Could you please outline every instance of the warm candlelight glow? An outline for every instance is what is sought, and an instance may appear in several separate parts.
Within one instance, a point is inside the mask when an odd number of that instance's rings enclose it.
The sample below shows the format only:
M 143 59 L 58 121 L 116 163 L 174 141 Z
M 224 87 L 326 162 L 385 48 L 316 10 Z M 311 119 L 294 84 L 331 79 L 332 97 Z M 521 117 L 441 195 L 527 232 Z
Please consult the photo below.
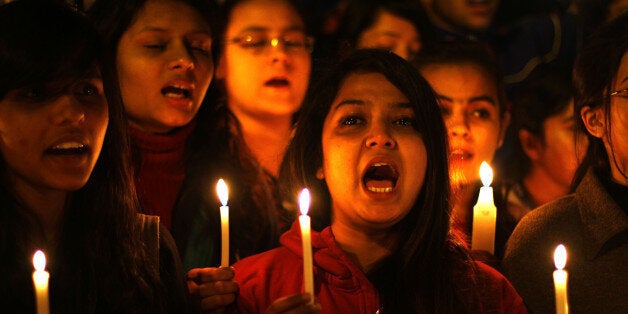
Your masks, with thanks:
M 225 267 L 229 266 L 229 207 L 227 206 L 228 198 L 228 187 L 223 179 L 219 179 L 217 183 L 216 188 L 220 201 L 223 205 L 220 207 L 221 225 L 221 267 Z
M 33 260 L 33 264 L 36 271 L 44 271 L 45 269 L 46 263 L 46 259 L 44 254 L 41 250 L 37 250 L 34 255 Z
M 489 164 L 485 161 L 484 160 L 481 164 L 480 169 L 480 177 L 483 184 L 483 186 L 489 186 L 492 182 L 493 178 L 493 174 L 492 169 Z
M 314 299 L 314 289 L 313 266 L 313 261 L 311 239 L 311 225 L 310 218 L 307 214 L 309 210 L 310 202 L 310 194 L 308 189 L 303 189 L 299 196 L 299 203 L 301 214 L 299 217 L 299 221 L 301 230 L 302 241 L 303 259 L 304 285 L 304 291 L 312 296 L 310 303 L 312 303 Z
M 299 198 L 299 203 L 300 211 L 302 215 L 307 215 L 309 210 L 310 202 L 310 194 L 308 189 L 306 188 L 301 191 Z
M 33 263 L 35 270 L 32 276 L 35 291 L 37 314 L 49 314 L 48 286 L 49 277 L 49 273 L 45 271 L 46 263 L 46 259 L 44 254 L 41 250 L 37 250 L 33 257 Z
M 555 265 L 558 270 L 563 270 L 566 264 L 567 256 L 566 247 L 560 243 L 555 250 L 554 257 L 554 261 Z
M 216 187 L 217 193 L 221 203 L 224 206 L 226 206 L 228 201 L 228 188 L 224 180 L 223 179 L 219 179 L 217 184 Z
M 471 246 L 472 250 L 481 250 L 486 251 L 492 254 L 494 253 L 495 229 L 496 223 L 496 206 L 494 205 L 493 190 L 490 185 L 493 178 L 493 173 L 491 168 L 486 161 L 483 161 L 480 168 L 480 175 L 483 185 L 480 189 L 477 201 L 473 209 L 473 219 L 471 235 Z
M 564 245 L 560 244 L 555 250 L 554 255 L 554 262 L 557 269 L 553 272 L 553 276 L 555 289 L 555 294 L 556 314 L 568 314 L 569 312 L 567 289 L 568 273 L 564 269 L 566 264 L 567 254 L 566 249 Z

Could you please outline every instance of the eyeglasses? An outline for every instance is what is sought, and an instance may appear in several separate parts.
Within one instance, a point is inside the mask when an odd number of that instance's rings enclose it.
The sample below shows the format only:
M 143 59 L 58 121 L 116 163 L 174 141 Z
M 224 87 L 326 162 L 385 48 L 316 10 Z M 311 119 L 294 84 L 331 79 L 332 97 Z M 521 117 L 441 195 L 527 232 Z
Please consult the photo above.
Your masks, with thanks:
M 251 52 L 255 54 L 260 54 L 271 47 L 277 47 L 281 45 L 286 53 L 296 54 L 301 53 L 311 53 L 314 45 L 314 39 L 301 32 L 296 31 L 287 33 L 279 37 L 269 37 L 265 32 L 244 34 L 243 35 L 226 40 L 226 44 L 237 44 L 243 49 Z
M 627 88 L 619 90 L 611 91 L 610 91 L 608 95 L 611 96 L 615 96 L 623 98 L 628 98 L 628 88 Z

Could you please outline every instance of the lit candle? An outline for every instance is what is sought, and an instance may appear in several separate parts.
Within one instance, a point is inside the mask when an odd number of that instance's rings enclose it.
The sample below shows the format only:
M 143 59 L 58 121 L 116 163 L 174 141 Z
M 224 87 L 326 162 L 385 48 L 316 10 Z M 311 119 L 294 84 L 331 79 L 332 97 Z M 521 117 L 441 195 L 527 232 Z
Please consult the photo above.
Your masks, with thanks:
M 35 252 L 33 259 L 33 263 L 35 270 L 33 273 L 33 281 L 35 289 L 36 298 L 37 314 L 49 314 L 48 284 L 49 278 L 49 273 L 45 269 L 46 263 L 46 259 L 44 253 L 40 250 Z
M 493 178 L 492 168 L 485 161 L 481 163 L 480 171 L 480 175 L 483 185 L 480 189 L 478 200 L 473 209 L 473 220 L 471 246 L 472 250 L 482 250 L 487 251 L 492 254 L 494 253 L 495 227 L 496 225 L 496 208 L 493 199 L 493 190 L 490 186 Z
M 228 198 L 228 187 L 223 179 L 219 179 L 216 187 L 217 191 L 221 204 L 220 210 L 221 220 L 221 237 L 222 241 L 221 252 L 221 267 L 225 267 L 229 266 L 229 207 L 227 206 Z
M 554 255 L 554 261 L 556 269 L 553 273 L 553 276 L 555 288 L 555 292 L 556 314 L 568 314 L 569 312 L 568 308 L 567 291 L 567 280 L 568 276 L 567 271 L 563 270 L 566 264 L 567 254 L 566 250 L 563 244 L 559 244 L 555 250 Z
M 304 282 L 304 290 L 311 295 L 311 302 L 313 302 L 314 298 L 313 264 L 312 257 L 311 234 L 310 225 L 310 218 L 307 214 L 310 206 L 310 194 L 308 189 L 303 189 L 300 194 L 299 199 L 299 205 L 301 214 L 299 218 L 302 238 L 303 258 Z

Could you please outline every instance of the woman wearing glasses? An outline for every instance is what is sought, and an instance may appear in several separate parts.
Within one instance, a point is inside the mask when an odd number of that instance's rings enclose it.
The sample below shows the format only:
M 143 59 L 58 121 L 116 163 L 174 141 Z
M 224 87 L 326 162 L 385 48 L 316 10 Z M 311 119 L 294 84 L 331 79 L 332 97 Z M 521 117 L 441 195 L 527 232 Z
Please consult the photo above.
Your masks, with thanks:
M 216 70 L 217 85 L 212 96 L 216 96 L 215 120 L 208 152 L 214 170 L 199 178 L 197 186 L 202 188 L 206 195 L 215 198 L 214 187 L 219 176 L 224 178 L 229 188 L 231 262 L 279 246 L 278 236 L 289 228 L 295 216 L 294 212 L 281 209 L 276 179 L 282 159 L 293 129 L 293 115 L 299 110 L 307 89 L 310 75 L 312 38 L 308 36 L 303 16 L 291 0 L 237 0 L 225 2 L 222 7 L 219 52 Z M 180 248 L 184 253 L 184 265 L 188 268 L 200 268 L 188 272 L 188 286 L 193 295 L 199 298 L 204 309 L 212 309 L 233 301 L 237 287 L 231 280 L 234 272 L 229 268 L 213 268 L 219 264 L 220 252 L 220 237 L 219 204 L 217 200 L 208 208 L 202 208 L 191 197 L 188 202 L 195 213 L 188 241 Z M 190 166 L 199 171 L 209 168 L 206 162 Z
M 574 77 L 576 92 L 574 113 L 580 117 L 578 124 L 587 134 L 589 141 L 587 153 L 575 176 L 575 193 L 535 210 L 523 218 L 509 240 L 504 259 L 504 271 L 533 313 L 548 313 L 554 311 L 552 272 L 555 268 L 552 255 L 558 244 L 565 244 L 567 256 L 569 307 L 571 311 L 581 313 L 626 313 L 628 309 L 628 283 L 625 279 L 628 272 L 626 260 L 628 253 L 628 35 L 628 14 L 624 14 L 592 34 L 584 44 L 574 67 Z

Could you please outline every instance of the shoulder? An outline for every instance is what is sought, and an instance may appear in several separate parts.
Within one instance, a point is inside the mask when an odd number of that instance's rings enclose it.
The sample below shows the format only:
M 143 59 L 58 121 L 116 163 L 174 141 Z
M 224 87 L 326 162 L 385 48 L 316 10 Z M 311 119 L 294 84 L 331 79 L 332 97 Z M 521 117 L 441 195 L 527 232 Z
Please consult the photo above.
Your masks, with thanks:
M 489 313 L 528 313 L 522 299 L 512 285 L 503 275 L 493 268 L 481 262 L 475 262 L 476 268 L 476 274 L 475 278 L 476 284 L 476 290 L 479 294 L 482 312 Z

